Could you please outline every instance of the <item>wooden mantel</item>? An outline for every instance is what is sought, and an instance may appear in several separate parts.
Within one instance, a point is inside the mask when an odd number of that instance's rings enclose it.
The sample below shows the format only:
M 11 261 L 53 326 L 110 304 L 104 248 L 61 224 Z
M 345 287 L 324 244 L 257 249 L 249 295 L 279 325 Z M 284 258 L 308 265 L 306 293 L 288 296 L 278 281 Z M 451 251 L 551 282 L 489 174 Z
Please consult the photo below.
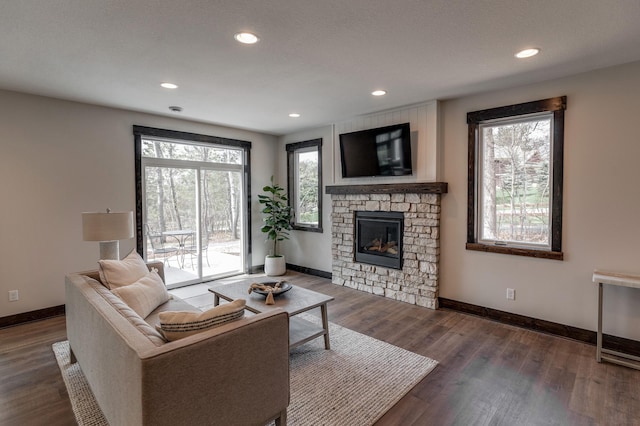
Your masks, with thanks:
M 423 183 L 410 183 L 388 184 L 349 185 L 338 185 L 326 186 L 325 190 L 327 194 L 388 194 L 413 193 L 444 194 L 448 192 L 448 183 L 444 182 L 427 182 Z

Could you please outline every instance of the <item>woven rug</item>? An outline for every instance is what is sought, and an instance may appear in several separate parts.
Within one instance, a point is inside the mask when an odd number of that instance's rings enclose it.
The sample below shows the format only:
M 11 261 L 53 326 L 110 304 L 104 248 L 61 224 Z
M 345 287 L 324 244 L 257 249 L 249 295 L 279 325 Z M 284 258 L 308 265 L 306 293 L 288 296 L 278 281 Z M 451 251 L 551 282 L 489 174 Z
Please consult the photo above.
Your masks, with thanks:
M 373 424 L 437 365 L 436 361 L 375 339 L 334 324 L 330 323 L 331 350 L 325 350 L 322 337 L 294 349 L 290 356 L 290 370 L 291 400 L 288 410 L 288 424 L 293 426 L 320 425 L 360 426 Z M 102 426 L 107 424 L 77 363 L 70 366 L 68 341 L 53 344 L 53 349 L 65 383 L 79 426 Z M 319 323 L 319 319 L 310 315 L 303 314 L 305 319 Z

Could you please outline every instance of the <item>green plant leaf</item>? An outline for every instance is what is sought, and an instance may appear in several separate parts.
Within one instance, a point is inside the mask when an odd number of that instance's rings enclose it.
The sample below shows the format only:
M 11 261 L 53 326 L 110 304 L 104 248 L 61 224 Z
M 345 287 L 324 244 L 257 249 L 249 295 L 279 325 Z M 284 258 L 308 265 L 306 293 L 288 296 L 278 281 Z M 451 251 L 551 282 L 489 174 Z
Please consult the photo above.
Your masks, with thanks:
M 271 185 L 267 185 L 263 187 L 264 194 L 258 194 L 259 203 L 265 207 L 260 211 L 263 215 L 263 226 L 260 231 L 265 233 L 267 240 L 273 240 L 273 254 L 277 256 L 278 241 L 283 241 L 288 238 L 288 230 L 292 229 L 291 220 L 292 222 L 292 208 L 288 204 L 288 198 L 285 192 L 285 188 L 275 183 L 273 175 L 270 178 Z

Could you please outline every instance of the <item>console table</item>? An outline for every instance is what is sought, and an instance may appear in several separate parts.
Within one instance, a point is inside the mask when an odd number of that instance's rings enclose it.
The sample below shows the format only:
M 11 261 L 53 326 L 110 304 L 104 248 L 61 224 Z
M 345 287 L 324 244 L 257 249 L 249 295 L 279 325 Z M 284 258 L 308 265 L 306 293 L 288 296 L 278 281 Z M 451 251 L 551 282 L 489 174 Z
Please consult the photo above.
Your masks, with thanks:
M 640 275 L 633 275 L 599 271 L 594 271 L 592 281 L 599 283 L 598 308 L 598 321 L 596 358 L 599 363 L 603 360 L 613 363 L 640 370 L 640 358 L 629 354 L 622 353 L 617 351 L 602 348 L 603 338 L 602 326 L 603 306 L 603 284 L 640 289 Z M 618 358 L 615 358 L 607 355 L 613 355 Z

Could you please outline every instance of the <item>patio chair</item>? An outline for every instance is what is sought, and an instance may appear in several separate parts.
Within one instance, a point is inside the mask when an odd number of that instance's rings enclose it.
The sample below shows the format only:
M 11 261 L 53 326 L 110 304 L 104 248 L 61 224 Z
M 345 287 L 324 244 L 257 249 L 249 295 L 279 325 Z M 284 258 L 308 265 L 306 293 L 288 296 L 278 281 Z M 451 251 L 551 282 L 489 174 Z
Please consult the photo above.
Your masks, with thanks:
M 160 233 L 153 232 L 149 226 L 150 225 L 145 225 L 149 244 L 146 251 L 151 254 L 152 258 L 146 260 L 162 260 L 165 265 L 170 266 L 169 259 L 174 256 L 178 257 L 179 251 L 179 247 L 168 245 L 165 244 L 165 237 Z M 179 264 L 179 259 L 177 259 Z
M 198 248 L 195 242 L 195 234 L 188 240 L 189 244 L 184 247 L 184 252 L 190 256 L 190 258 L 192 269 L 195 269 L 194 258 L 197 258 L 198 252 Z M 209 233 L 201 233 L 202 251 L 202 257 L 206 260 L 207 266 L 211 267 L 208 256 L 209 237 Z

